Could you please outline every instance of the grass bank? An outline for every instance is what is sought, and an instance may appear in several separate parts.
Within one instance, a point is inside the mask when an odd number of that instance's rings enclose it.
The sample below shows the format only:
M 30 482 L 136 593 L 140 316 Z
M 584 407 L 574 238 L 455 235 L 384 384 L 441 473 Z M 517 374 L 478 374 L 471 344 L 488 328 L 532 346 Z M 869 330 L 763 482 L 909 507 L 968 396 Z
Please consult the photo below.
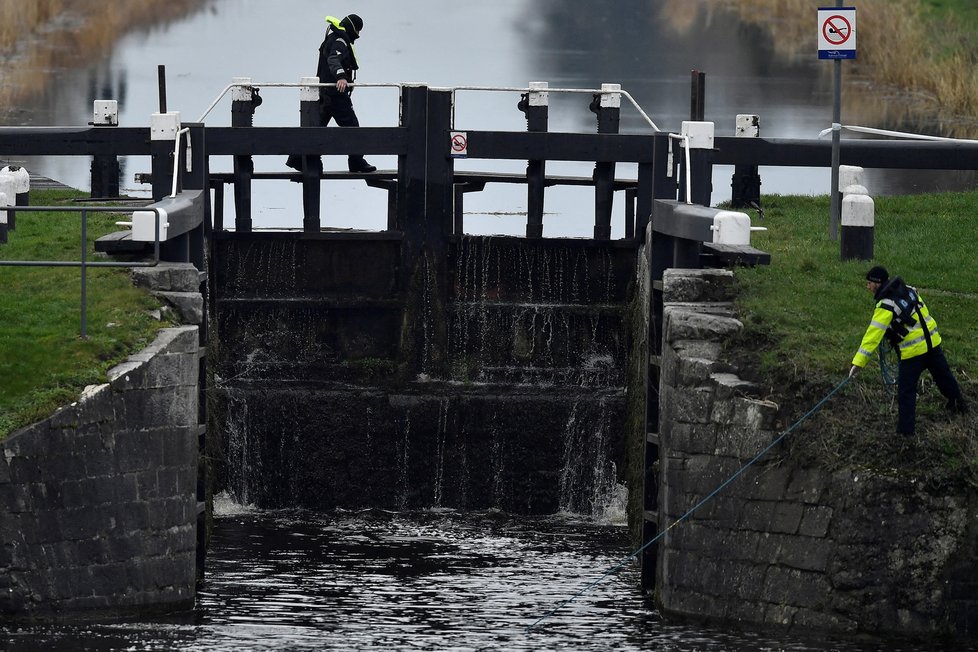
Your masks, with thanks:
M 0 374 L 0 439 L 14 430 L 51 415 L 58 407 L 76 400 L 86 385 L 105 382 L 107 370 L 153 340 L 162 324 L 148 313 L 160 305 L 147 292 L 133 286 L 125 269 L 88 269 L 88 340 L 80 339 L 80 268 L 32 268 L 0 266 Z M 80 260 L 80 213 L 19 213 L 7 244 L 0 245 L 0 260 Z M 119 228 L 113 225 L 120 215 L 90 213 L 88 232 L 90 261 L 93 239 Z M 31 192 L 31 205 L 69 205 L 78 192 L 50 190 Z
M 769 397 L 780 405 L 785 425 L 792 423 L 846 377 L 853 356 L 871 316 L 874 303 L 865 286 L 864 273 L 872 264 L 881 264 L 917 288 L 937 319 L 949 362 L 973 408 L 978 408 L 978 337 L 974 338 L 978 301 L 974 250 L 978 235 L 978 192 L 876 198 L 875 259 L 871 262 L 840 261 L 839 244 L 829 239 L 829 197 L 764 197 L 764 225 L 769 231 L 754 234 L 754 245 L 772 254 L 772 265 L 736 271 L 741 290 L 738 308 L 746 328 L 732 345 L 752 367 L 750 374 L 765 384 Z M 943 410 L 944 400 L 925 372 L 918 407 L 917 437 L 909 442 L 895 436 L 896 406 L 893 390 L 885 387 L 876 360 L 790 438 L 794 452 L 824 466 L 864 466 L 895 473 L 914 473 L 923 478 L 978 484 L 978 409 L 966 417 L 950 418 Z

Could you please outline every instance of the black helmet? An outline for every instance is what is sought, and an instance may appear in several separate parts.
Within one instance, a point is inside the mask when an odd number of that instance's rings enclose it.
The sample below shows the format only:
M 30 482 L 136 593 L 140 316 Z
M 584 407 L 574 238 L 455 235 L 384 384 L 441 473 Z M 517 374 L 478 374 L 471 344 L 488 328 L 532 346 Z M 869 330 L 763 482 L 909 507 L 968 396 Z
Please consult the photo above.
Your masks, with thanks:
M 340 25 L 352 39 L 358 38 L 363 26 L 363 21 L 357 14 L 349 14 L 340 21 Z

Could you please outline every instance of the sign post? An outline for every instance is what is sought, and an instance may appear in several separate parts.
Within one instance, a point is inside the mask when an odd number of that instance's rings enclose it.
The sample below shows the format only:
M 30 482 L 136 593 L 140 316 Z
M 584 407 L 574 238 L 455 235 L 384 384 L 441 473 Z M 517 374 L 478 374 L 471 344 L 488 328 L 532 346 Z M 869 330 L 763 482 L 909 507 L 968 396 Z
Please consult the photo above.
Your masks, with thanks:
M 833 85 L 834 89 L 832 135 L 832 166 L 830 188 L 831 211 L 830 222 L 830 240 L 837 241 L 841 207 L 841 194 L 838 187 L 839 179 L 841 124 L 841 64 L 843 59 L 856 59 L 856 8 L 842 6 L 843 0 L 837 0 L 836 7 L 818 8 L 818 58 L 834 61 Z

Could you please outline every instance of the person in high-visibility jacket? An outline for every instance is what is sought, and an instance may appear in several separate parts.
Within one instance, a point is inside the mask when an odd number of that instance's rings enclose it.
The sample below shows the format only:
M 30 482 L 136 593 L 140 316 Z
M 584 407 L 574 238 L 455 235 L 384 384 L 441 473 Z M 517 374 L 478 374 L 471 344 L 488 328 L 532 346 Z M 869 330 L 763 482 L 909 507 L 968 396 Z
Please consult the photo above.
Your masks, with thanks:
M 942 351 L 942 339 L 935 320 L 915 288 L 908 285 L 898 276 L 891 279 L 886 269 L 875 265 L 866 275 L 866 286 L 877 302 L 871 321 L 851 362 L 850 376 L 854 376 L 864 366 L 886 336 L 899 355 L 898 390 L 898 411 L 897 434 L 913 435 L 915 431 L 917 383 L 924 370 L 929 371 L 939 390 L 947 400 L 946 408 L 955 413 L 967 413 L 968 406 Z

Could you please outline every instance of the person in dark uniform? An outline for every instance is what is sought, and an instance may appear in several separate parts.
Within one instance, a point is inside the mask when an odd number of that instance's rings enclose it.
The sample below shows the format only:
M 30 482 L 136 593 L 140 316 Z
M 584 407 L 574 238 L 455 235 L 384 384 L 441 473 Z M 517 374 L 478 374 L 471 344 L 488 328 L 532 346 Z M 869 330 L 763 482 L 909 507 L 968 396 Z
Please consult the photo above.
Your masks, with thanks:
M 885 336 L 899 353 L 897 434 L 914 435 L 915 426 L 917 383 L 924 370 L 929 371 L 939 390 L 947 400 L 946 408 L 953 413 L 968 413 L 968 406 L 942 351 L 942 339 L 935 320 L 915 288 L 906 284 L 899 276 L 891 278 L 885 268 L 875 265 L 866 275 L 866 288 L 875 295 L 876 304 L 874 314 L 851 364 L 850 376 L 854 376 L 866 364 Z
M 359 36 L 363 27 L 363 20 L 357 14 L 350 14 L 340 20 L 330 15 L 325 18 L 328 25 L 324 40 L 320 47 L 317 73 L 320 83 L 335 83 L 335 87 L 320 87 L 320 98 L 321 126 L 327 126 L 330 120 L 335 120 L 336 124 L 342 127 L 360 127 L 359 121 L 352 104 L 350 83 L 355 81 L 358 65 L 353 45 Z M 351 172 L 372 172 L 376 170 L 375 166 L 369 164 L 362 155 L 349 155 L 348 168 Z M 286 165 L 295 169 L 301 169 L 301 156 L 290 156 Z

